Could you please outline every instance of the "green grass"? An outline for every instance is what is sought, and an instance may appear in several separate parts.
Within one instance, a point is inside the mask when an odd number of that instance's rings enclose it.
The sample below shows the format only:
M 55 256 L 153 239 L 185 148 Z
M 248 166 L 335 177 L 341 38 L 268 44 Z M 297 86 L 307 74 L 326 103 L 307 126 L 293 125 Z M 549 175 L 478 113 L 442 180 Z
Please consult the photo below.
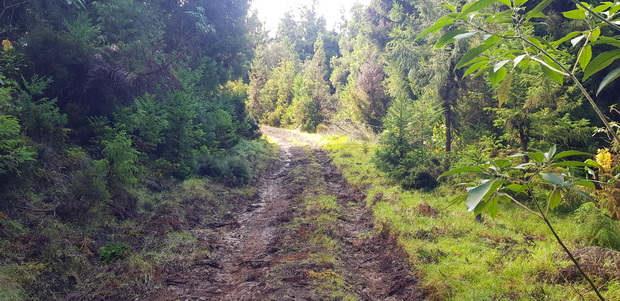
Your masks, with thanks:
M 542 220 L 511 204 L 503 205 L 497 217 L 493 219 L 486 214 L 482 222 L 475 221 L 474 214 L 466 212 L 464 204 L 448 206 L 455 195 L 464 192 L 447 184 L 429 193 L 403 190 L 374 167 L 371 161 L 376 145 L 354 141 L 342 136 L 330 136 L 323 140 L 324 148 L 330 150 L 335 163 L 342 168 L 345 176 L 351 183 L 366 189 L 368 206 L 372 206 L 378 224 L 389 228 L 399 236 L 399 241 L 410 256 L 411 263 L 418 269 L 422 284 L 427 291 L 429 300 L 515 300 L 592 300 L 596 298 L 585 282 L 559 284 L 552 279 L 560 268 L 567 266 L 569 262 L 563 259 L 563 252 Z M 587 234 L 570 216 L 551 216 L 555 228 L 571 250 L 582 248 Z M 619 281 L 598 282 L 607 300 L 620 300 Z M 421 204 L 427 204 L 438 210 L 434 216 L 420 210 Z

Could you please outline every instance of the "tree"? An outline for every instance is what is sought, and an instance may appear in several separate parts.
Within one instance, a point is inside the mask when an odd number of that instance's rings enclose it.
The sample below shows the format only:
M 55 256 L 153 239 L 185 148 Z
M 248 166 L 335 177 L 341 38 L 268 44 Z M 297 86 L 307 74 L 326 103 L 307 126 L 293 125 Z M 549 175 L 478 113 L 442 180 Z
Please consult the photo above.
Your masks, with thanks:
M 28 139 L 20 135 L 20 126 L 18 121 L 15 117 L 8 115 L 0 115 L 0 175 L 12 173 L 20 174 L 22 165 L 27 162 L 35 160 L 36 152 L 31 146 L 28 146 Z
M 382 64 L 374 60 L 369 60 L 362 65 L 359 76 L 357 80 L 357 93 L 353 96 L 355 108 L 361 121 L 373 127 L 375 131 L 379 132 L 382 127 L 382 120 L 386 113 L 390 99 L 386 93 L 383 83 L 385 76 Z
M 616 142 L 620 143 L 618 134 L 597 106 L 593 99 L 577 76 L 578 67 L 583 71 L 583 81 L 609 66 L 620 57 L 615 50 L 603 52 L 593 59 L 593 45 L 600 44 L 618 45 L 618 39 L 601 36 L 601 28 L 608 27 L 620 31 L 620 26 L 612 22 L 620 9 L 620 3 L 605 2 L 596 7 L 592 7 L 587 3 L 575 1 L 577 9 L 562 13 L 566 18 L 586 21 L 587 29 L 582 31 L 575 31 L 556 41 L 549 41 L 534 35 L 530 35 L 537 18 L 547 18 L 543 11 L 553 0 L 543 1 L 531 9 L 526 9 L 521 6 L 528 1 L 491 1 L 481 0 L 461 7 L 446 6 L 455 13 L 440 18 L 436 23 L 425 30 L 421 35 L 437 31 L 447 26 L 455 25 L 462 27 L 445 33 L 438 41 L 439 45 L 482 34 L 484 39 L 481 44 L 471 49 L 460 59 L 455 68 L 468 67 L 465 76 L 474 72 L 480 74 L 488 72 L 490 81 L 495 84 L 505 81 L 509 73 L 534 63 L 550 79 L 563 84 L 564 77 L 568 77 L 588 101 Z M 558 173 L 556 167 L 569 166 L 591 166 L 588 162 L 555 162 L 556 160 L 573 155 L 590 155 L 574 151 L 556 152 L 556 147 L 552 146 L 548 152 L 529 152 L 525 154 L 534 162 L 516 165 L 513 159 L 497 160 L 478 166 L 472 166 L 455 169 L 444 175 L 460 172 L 479 172 L 486 176 L 481 183 L 472 184 L 467 195 L 460 196 L 456 201 L 466 201 L 469 211 L 481 212 L 486 209 L 494 216 L 498 210 L 498 201 L 514 202 L 533 214 L 543 219 L 558 242 L 582 275 L 587 280 L 599 299 L 604 300 L 596 285 L 588 276 L 554 229 L 548 218 L 548 213 L 562 202 L 564 192 L 576 186 L 595 187 L 592 182 L 574 178 Z M 570 66 L 563 61 L 563 57 L 572 57 L 569 53 L 562 51 L 559 45 L 569 40 L 576 46 L 582 39 L 584 42 Z M 534 211 L 504 191 L 508 190 L 518 193 L 525 193 L 535 206 Z M 607 74 L 599 86 L 597 93 L 620 76 L 620 72 L 613 71 Z M 508 10 L 486 14 L 475 14 L 494 4 L 508 6 Z M 542 206 L 533 191 L 534 187 L 541 187 L 547 191 L 546 206 Z M 501 48 L 505 41 L 517 40 L 521 46 L 516 52 Z M 510 176 L 509 169 L 516 170 L 525 170 L 521 177 Z M 497 25 L 505 23 L 510 25 L 504 27 Z
M 385 129 L 380 137 L 380 145 L 375 155 L 375 162 L 379 169 L 387 173 L 391 177 L 397 180 L 406 188 L 423 189 L 432 189 L 438 184 L 431 173 L 439 168 L 432 168 L 432 161 L 435 150 L 431 143 L 433 139 L 433 127 L 441 117 L 441 110 L 438 102 L 431 97 L 420 99 L 415 101 L 402 96 L 396 96 L 390 106 L 384 121 Z

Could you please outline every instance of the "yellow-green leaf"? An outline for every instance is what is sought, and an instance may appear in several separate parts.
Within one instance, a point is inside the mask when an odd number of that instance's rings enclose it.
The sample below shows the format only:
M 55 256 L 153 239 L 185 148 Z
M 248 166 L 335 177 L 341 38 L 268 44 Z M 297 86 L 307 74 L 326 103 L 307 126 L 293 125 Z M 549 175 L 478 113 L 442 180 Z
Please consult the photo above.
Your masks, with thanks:
M 470 62 L 483 52 L 493 46 L 496 43 L 484 43 L 474 48 L 473 48 L 463 55 L 463 56 L 456 65 L 454 69 L 458 69 L 469 64 Z
M 556 46 L 561 44 L 568 40 L 572 39 L 578 35 L 583 33 L 579 31 L 574 31 L 569 33 L 566 36 L 554 42 L 551 43 L 555 46 Z
M 450 25 L 454 23 L 454 19 L 450 17 L 446 16 L 439 18 L 434 24 L 427 28 L 421 33 L 416 37 L 414 41 L 419 39 L 424 36 L 430 33 L 432 33 L 438 31 L 444 27 L 448 25 Z
M 608 74 L 605 77 L 602 81 L 596 93 L 597 96 L 607 85 L 615 80 L 619 77 L 620 77 L 620 68 L 616 68 Z
M 515 6 L 520 6 L 526 3 L 529 0 L 514 0 Z
M 609 51 L 603 53 L 599 55 L 590 62 L 587 67 L 584 71 L 584 76 L 583 80 L 585 80 L 594 74 L 610 65 L 612 63 L 617 59 L 620 58 L 620 49 Z
M 553 0 L 543 0 L 529 12 L 525 15 L 526 19 L 530 19 L 534 17 L 534 15 L 536 15 L 544 10 Z
M 446 45 L 447 44 L 455 41 L 454 37 L 460 34 L 467 33 L 470 31 L 457 29 L 458 30 L 453 30 L 446 33 L 440 37 L 435 45 L 436 48 L 440 48 Z
M 494 0 L 479 0 L 477 2 L 463 6 L 463 10 L 462 13 L 464 14 L 468 14 L 472 12 L 478 11 L 494 3 L 496 1 Z
M 549 194 L 548 201 L 548 205 L 551 210 L 555 209 L 561 202 L 562 200 L 562 195 L 560 190 L 556 188 L 554 188 L 554 190 Z
M 495 85 L 499 84 L 505 77 L 507 73 L 507 72 L 506 68 L 502 67 L 496 70 L 498 71 L 494 71 L 489 74 L 489 78 L 492 84 Z
M 499 103 L 498 104 L 500 108 L 501 108 L 504 103 L 509 99 L 510 92 L 511 90 L 513 77 L 513 73 L 511 71 L 502 82 L 498 90 L 498 99 Z
M 570 10 L 572 11 L 563 12 L 563 14 L 566 18 L 573 19 L 585 19 L 586 17 L 585 12 L 580 10 Z
M 585 70 L 592 58 L 592 49 L 591 45 L 586 45 L 582 50 L 581 56 L 579 58 L 579 63 L 583 71 L 584 70 Z
M 548 77 L 554 81 L 559 83 L 560 84 L 564 83 L 563 82 L 563 75 L 553 70 L 546 65 L 544 64 L 542 64 L 540 65 L 544 74 Z
M 444 5 L 443 6 L 443 7 L 448 9 L 454 12 L 456 12 L 456 7 L 454 5 L 450 4 L 446 4 Z
M 473 64 L 467 69 L 463 75 L 463 78 L 472 73 L 478 70 L 487 66 L 488 64 L 488 60 L 487 60 Z

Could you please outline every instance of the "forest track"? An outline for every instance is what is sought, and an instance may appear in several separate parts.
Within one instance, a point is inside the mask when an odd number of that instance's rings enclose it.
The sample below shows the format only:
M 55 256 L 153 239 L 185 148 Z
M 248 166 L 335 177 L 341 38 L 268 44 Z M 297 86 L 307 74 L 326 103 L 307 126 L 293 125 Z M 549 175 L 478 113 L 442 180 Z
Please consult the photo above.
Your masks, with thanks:
M 230 226 L 199 231 L 195 234 L 211 242 L 210 259 L 196 262 L 190 267 L 165 277 L 165 286 L 152 296 L 141 299 L 158 301 L 195 300 L 418 300 L 424 300 L 423 290 L 419 288 L 406 254 L 387 231 L 375 231 L 371 212 L 365 205 L 365 197 L 362 191 L 348 184 L 326 153 L 301 135 L 286 130 L 263 127 L 262 132 L 280 146 L 280 160 L 270 168 L 259 184 L 260 198 L 237 216 Z M 314 208 L 315 204 L 307 199 L 332 199 L 338 206 L 320 209 Z M 320 219 L 331 218 L 325 222 Z

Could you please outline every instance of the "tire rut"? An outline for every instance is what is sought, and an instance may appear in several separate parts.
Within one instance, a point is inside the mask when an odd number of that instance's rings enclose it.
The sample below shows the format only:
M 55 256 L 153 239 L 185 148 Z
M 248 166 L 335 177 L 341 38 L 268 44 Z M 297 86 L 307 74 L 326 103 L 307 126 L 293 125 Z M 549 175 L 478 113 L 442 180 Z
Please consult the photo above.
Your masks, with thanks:
M 204 229 L 193 233 L 200 238 L 211 242 L 211 257 L 207 260 L 197 261 L 190 267 L 166 277 L 166 286 L 153 296 L 142 300 L 170 301 L 179 300 L 338 300 L 338 296 L 326 298 L 329 294 L 317 281 L 317 275 L 337 275 L 343 279 L 342 289 L 359 300 L 424 300 L 424 293 L 418 286 L 405 252 L 399 247 L 395 239 L 388 231 L 372 234 L 375 230 L 372 213 L 365 205 L 365 197 L 362 191 L 348 184 L 338 169 L 332 163 L 327 153 L 319 149 L 293 145 L 290 140 L 304 141 L 304 138 L 288 131 L 263 127 L 263 132 L 280 145 L 280 161 L 272 167 L 259 184 L 260 198 L 243 212 L 239 213 L 231 226 L 217 229 Z M 309 241 L 309 230 L 317 225 L 298 223 L 306 220 L 303 198 L 311 197 L 318 185 L 322 185 L 327 194 L 334 197 L 342 209 L 333 236 L 338 242 L 338 247 L 332 251 L 337 259 L 335 264 L 321 264 L 311 259 L 316 250 Z M 322 180 L 309 179 L 310 183 L 299 181 L 300 177 L 309 176 L 308 166 L 319 163 Z

